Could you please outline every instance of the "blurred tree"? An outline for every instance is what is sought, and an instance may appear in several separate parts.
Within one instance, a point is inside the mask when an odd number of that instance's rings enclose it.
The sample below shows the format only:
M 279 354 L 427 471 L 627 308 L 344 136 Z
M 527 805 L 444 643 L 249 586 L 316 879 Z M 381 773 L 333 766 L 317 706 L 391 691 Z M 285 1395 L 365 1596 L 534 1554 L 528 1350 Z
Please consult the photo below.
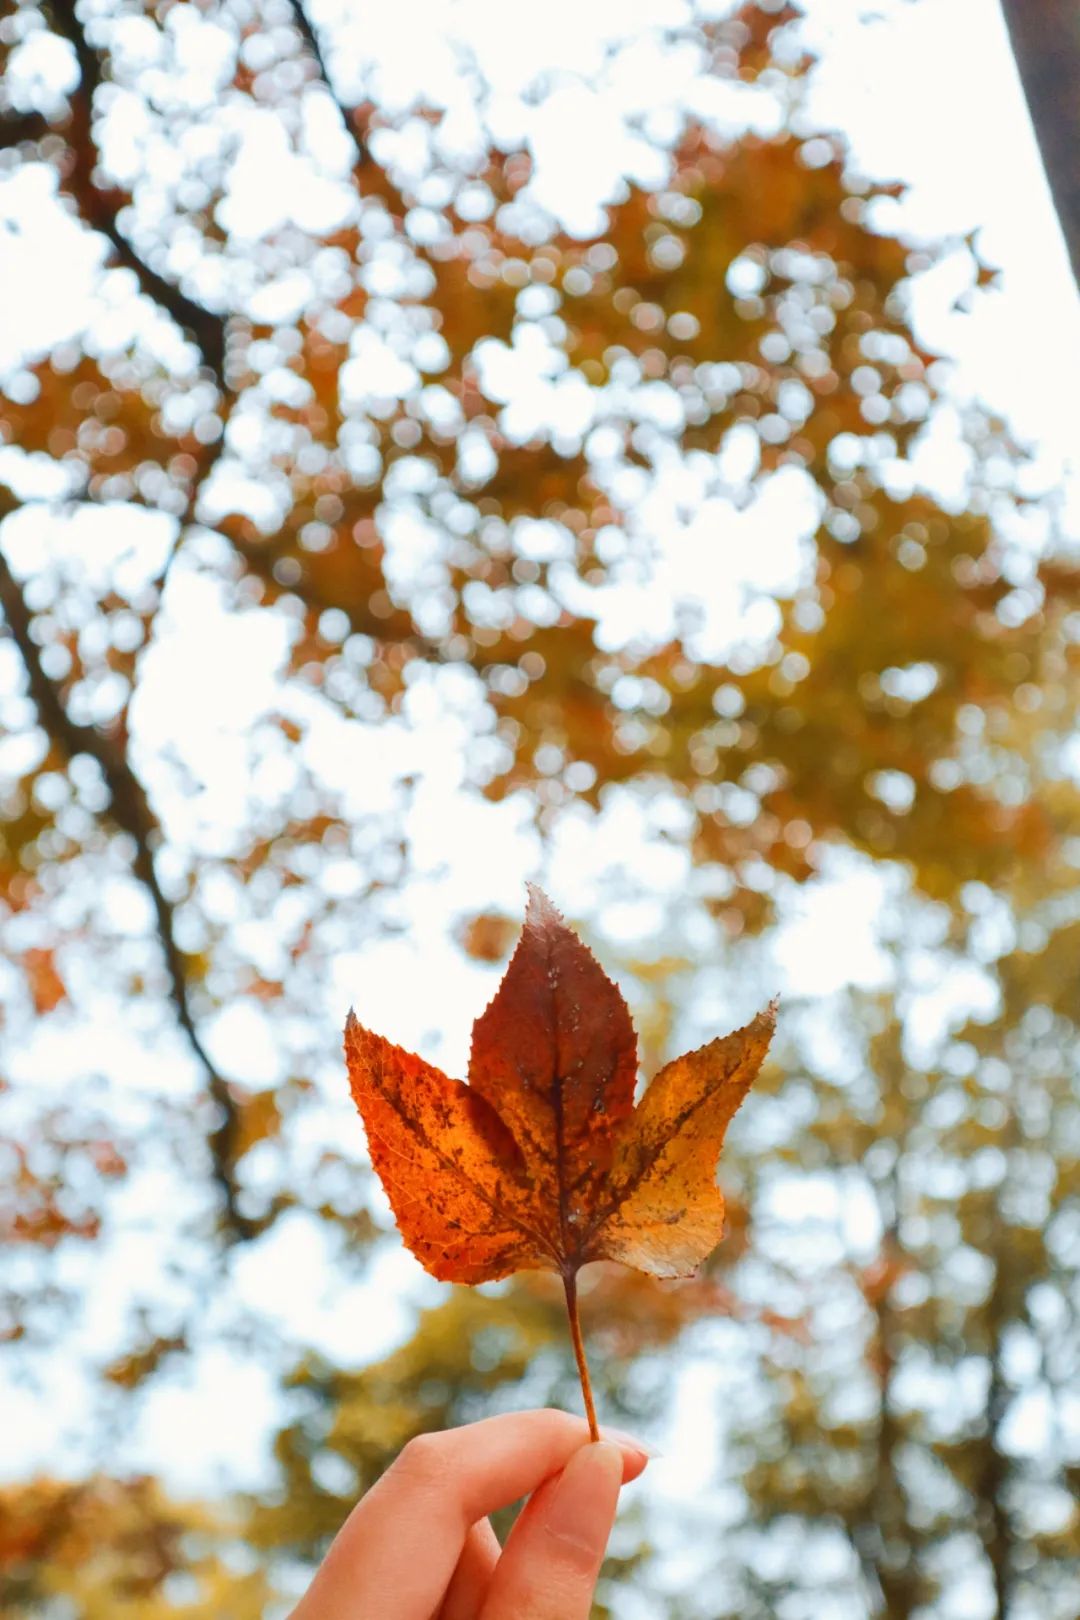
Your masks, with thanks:
M 796 1268 L 808 1289 L 809 1350 L 779 1339 L 763 1349 L 769 1371 L 750 1376 L 735 1443 L 735 1468 L 745 1488 L 744 1514 L 732 1528 L 717 1582 L 728 1606 L 687 1604 L 686 1615 L 772 1615 L 782 1601 L 820 1602 L 823 1567 L 832 1570 L 838 1608 L 861 1585 L 869 1614 L 888 1620 L 954 1612 L 969 1602 L 999 1620 L 1035 1615 L 1074 1620 L 1080 1579 L 1080 1514 L 1076 1513 L 1077 1440 L 1068 1391 L 1076 1378 L 1078 1143 L 1076 842 L 1059 839 L 1029 881 L 1011 894 L 979 882 L 964 884 L 953 907 L 927 909 L 911 895 L 890 924 L 897 954 L 897 991 L 832 1014 L 824 1043 L 821 1009 L 792 1008 L 776 1118 L 761 1121 L 770 1148 L 748 1154 L 754 1288 L 778 1296 Z M 1013 705 L 984 713 L 978 726 L 1024 761 L 1023 792 L 1064 828 L 1080 814 L 1072 755 L 1077 702 L 1075 616 L 1051 609 L 1043 617 L 1043 647 L 1035 682 L 1018 688 Z M 950 1018 L 934 1040 L 922 1030 L 926 989 L 962 969 L 981 977 L 978 1016 Z M 835 1212 L 808 1233 L 804 1220 L 775 1213 L 799 1183 L 831 1187 Z
M 1061 955 L 1075 952 L 1072 924 L 1043 951 L 1011 953 L 1000 962 L 1001 1002 L 996 1016 L 957 1030 L 933 1070 L 904 1053 L 904 1028 L 889 1000 L 851 1008 L 850 1030 L 867 1045 L 864 1058 L 813 1076 L 814 1116 L 763 1168 L 765 1180 L 830 1174 L 846 1206 L 864 1212 L 818 1234 L 808 1354 L 774 1345 L 771 1370 L 750 1397 L 736 1442 L 748 1510 L 731 1534 L 717 1582 L 727 1603 L 687 1604 L 686 1615 L 770 1616 L 794 1596 L 821 1601 L 821 1568 L 831 1569 L 837 1613 L 861 1584 L 869 1614 L 891 1620 L 954 1612 L 967 1601 L 999 1620 L 1028 1614 L 1072 1620 L 1080 1572 L 1080 1515 L 1076 1508 L 1076 1450 L 1068 1403 L 1076 1374 L 1075 1133 L 1078 1119 L 1075 1027 L 1053 1027 L 1063 983 Z M 791 1253 L 801 1235 L 782 1221 L 759 1242 L 758 1253 Z M 807 1076 L 795 1073 L 786 1090 L 806 1089 Z
M 0 1597 L 11 1620 L 76 1613 L 80 1620 L 210 1620 L 210 1616 L 228 1614 L 231 1620 L 262 1620 L 273 1592 L 238 1540 L 238 1526 L 226 1523 L 219 1503 L 205 1509 L 194 1503 L 171 1503 L 154 1480 L 93 1478 L 75 1483 L 42 1479 L 25 1486 L 9 1486 L 0 1491 Z
M 92 253 L 85 293 L 60 341 L 31 346 L 0 382 L 0 602 L 14 656 L 2 672 L 5 758 L 1 937 L 19 972 L 9 988 L 11 1030 L 66 1018 L 73 996 L 100 998 L 143 1032 L 156 1003 L 177 1027 L 203 1076 L 200 1091 L 89 1122 L 108 1088 L 66 1075 L 64 1104 L 13 1075 L 3 1228 L 39 1249 L 37 1298 L 22 1280 L 5 1299 L 6 1337 L 53 1340 L 67 1274 L 43 1253 L 90 1242 L 167 1171 L 184 1187 L 172 1221 L 187 1264 L 263 1238 L 303 1210 L 333 1233 L 343 1261 L 365 1257 L 375 1231 L 355 1168 L 334 1140 L 315 1146 L 316 1080 L 336 1075 L 336 1034 L 319 1022 L 330 960 L 401 920 L 392 897 L 410 870 L 404 816 L 416 787 L 402 768 L 389 796 L 366 797 L 313 762 L 353 745 L 361 791 L 377 775 L 356 738 L 401 736 L 425 706 L 453 716 L 471 786 L 493 799 L 524 797 L 542 832 L 631 796 L 694 856 L 688 904 L 705 907 L 724 939 L 758 932 L 838 851 L 907 872 L 915 903 L 961 913 L 973 884 L 1029 915 L 1065 889 L 1077 812 L 1066 773 L 1032 781 L 1055 738 L 1025 722 L 1037 710 L 1065 733 L 1074 714 L 1077 573 L 1050 555 L 1024 493 L 1024 461 L 1001 424 L 972 411 L 961 423 L 970 472 L 964 510 L 940 500 L 924 480 L 925 443 L 938 422 L 942 367 L 911 328 L 905 286 L 933 252 L 910 253 L 888 230 L 897 190 L 854 174 L 839 139 L 811 128 L 796 7 L 751 4 L 656 34 L 655 49 L 691 50 L 702 78 L 761 109 L 776 132 L 732 138 L 704 117 L 644 126 L 657 178 L 623 183 L 600 231 L 574 236 L 544 210 L 527 150 L 482 131 L 472 151 L 438 107 L 383 108 L 300 0 L 21 3 L 0 22 L 6 176 L 67 222 L 68 252 Z M 838 1522 L 869 1573 L 881 1614 L 908 1614 L 940 1532 L 913 1515 L 894 1410 L 895 1337 L 910 1247 L 896 1201 L 900 1158 L 938 1142 L 923 1105 L 961 1082 L 857 1100 L 821 1076 L 795 1083 L 822 1099 L 804 1150 L 841 1178 L 863 1158 L 881 1215 L 883 1251 L 824 1304 L 755 1297 L 748 1238 L 725 1249 L 700 1290 L 651 1291 L 646 1306 L 626 1280 L 597 1285 L 596 1327 L 614 1370 L 671 1341 L 704 1308 L 747 1317 L 778 1348 L 766 1421 L 747 1454 L 747 1493 L 761 1521 L 788 1518 L 785 1470 L 814 1453 L 794 1514 Z M 504 1398 L 544 1398 L 562 1386 L 549 1300 L 530 1283 L 489 1297 L 457 1295 L 394 1357 L 359 1374 L 305 1358 L 293 1377 L 307 1403 L 277 1442 L 284 1485 L 252 1518 L 252 1544 L 310 1557 L 404 1437 Z M 181 738 L 155 735 L 139 708 L 156 659 L 167 654 L 174 602 L 227 612 L 283 649 L 273 700 L 236 742 L 244 783 L 218 820 Z M 1004 1324 L 1015 1296 L 970 1326 L 991 1369 L 980 1483 L 947 1510 L 981 1540 L 998 1583 L 1025 1580 L 999 1442 Z M 109 1398 L 134 1399 L 192 1341 L 176 1306 L 148 1308 L 105 1371 Z M 863 1383 L 876 1366 L 877 1405 L 845 1426 L 830 1418 L 816 1384 L 845 1300 L 860 1320 Z M 205 1034 L 217 1010 L 246 1004 L 270 1018 L 282 1079 L 230 1072 Z M 950 1263 L 998 1238 L 949 1228 L 933 1287 L 951 1288 Z M 481 961 L 506 949 L 497 916 L 472 918 L 461 941 Z M 642 996 L 655 1004 L 649 1047 L 666 1044 L 664 972 Z M 279 200 L 260 194 L 269 161 L 293 178 Z M 791 1325 L 807 1308 L 824 1337 L 802 1350 Z M 918 1441 L 959 1479 L 948 1435 Z M 641 1413 L 660 1405 L 665 1378 L 635 1384 Z M 105 537 L 115 528 L 136 537 L 119 566 Z M 212 1283 L 188 1279 L 192 1320 Z M 909 1353 L 935 1359 L 937 1323 Z M 486 105 L 480 76 L 466 68 L 474 104 Z M 294 1351 L 267 1335 L 275 1367 Z

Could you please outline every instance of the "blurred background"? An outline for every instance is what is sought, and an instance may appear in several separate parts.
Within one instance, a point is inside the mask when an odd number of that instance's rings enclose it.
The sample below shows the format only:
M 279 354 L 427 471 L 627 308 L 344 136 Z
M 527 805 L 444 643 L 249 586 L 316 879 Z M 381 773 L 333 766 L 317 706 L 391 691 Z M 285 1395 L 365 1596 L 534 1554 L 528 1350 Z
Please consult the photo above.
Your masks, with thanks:
M 15 1620 L 281 1620 L 353 1502 L 414 1433 L 509 1408 L 580 1401 L 555 1277 L 471 1289 L 436 1286 L 403 1249 L 370 1168 L 340 1058 L 345 1011 L 460 1075 L 471 1024 L 494 992 L 536 877 L 620 982 L 640 1028 L 643 1076 L 782 995 L 779 1037 L 723 1154 L 729 1235 L 698 1280 L 664 1286 L 612 1266 L 584 1274 L 581 1303 L 602 1416 L 652 1437 L 667 1454 L 627 1496 L 596 1612 L 617 1620 L 1077 1620 L 1080 1588 L 1080 1044 L 1080 498 L 1080 305 L 1053 203 L 998 0 L 807 0 L 806 6 L 651 0 L 351 4 L 345 0 L 6 0 L 0 20 L 0 943 L 0 1607 Z

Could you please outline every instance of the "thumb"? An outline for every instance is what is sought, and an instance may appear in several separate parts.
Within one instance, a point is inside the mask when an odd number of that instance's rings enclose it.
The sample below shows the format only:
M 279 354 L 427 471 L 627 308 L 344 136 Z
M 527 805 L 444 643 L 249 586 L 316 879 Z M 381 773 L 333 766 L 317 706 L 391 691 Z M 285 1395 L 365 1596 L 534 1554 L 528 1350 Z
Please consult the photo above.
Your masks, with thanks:
M 616 1446 L 603 1441 L 581 1447 L 558 1475 L 543 1485 L 522 1513 L 493 1576 L 480 1620 L 520 1620 L 524 1614 L 532 1620 L 588 1620 L 595 1586 L 614 1519 L 623 1472 L 623 1457 Z

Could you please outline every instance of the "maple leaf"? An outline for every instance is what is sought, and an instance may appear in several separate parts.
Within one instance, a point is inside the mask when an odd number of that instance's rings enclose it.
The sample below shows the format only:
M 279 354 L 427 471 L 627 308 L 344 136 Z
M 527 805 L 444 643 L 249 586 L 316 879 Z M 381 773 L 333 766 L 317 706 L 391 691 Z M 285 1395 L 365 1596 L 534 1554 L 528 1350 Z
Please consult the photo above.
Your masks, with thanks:
M 774 1029 L 775 1003 L 744 1027 L 674 1060 L 659 1071 L 635 1107 L 636 1039 L 626 1001 L 540 889 L 530 886 L 523 933 L 495 997 L 474 1026 L 467 1085 L 347 1018 L 345 1045 L 351 1088 L 366 1129 L 372 1162 L 383 1184 L 404 1241 L 428 1271 L 439 1280 L 473 1284 L 499 1279 L 521 1269 L 548 1269 L 562 1276 L 590 1427 L 597 1428 L 577 1315 L 576 1274 L 589 1261 L 614 1260 L 661 1278 L 690 1276 L 723 1235 L 724 1205 L 714 1174 L 726 1128 L 758 1072 Z

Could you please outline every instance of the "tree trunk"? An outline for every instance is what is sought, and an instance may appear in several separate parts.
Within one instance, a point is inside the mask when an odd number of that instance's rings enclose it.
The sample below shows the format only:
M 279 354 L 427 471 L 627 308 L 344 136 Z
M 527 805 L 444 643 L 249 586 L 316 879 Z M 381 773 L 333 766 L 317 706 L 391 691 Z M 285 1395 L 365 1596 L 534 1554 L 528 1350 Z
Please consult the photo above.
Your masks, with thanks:
M 877 1303 L 875 1349 L 878 1364 L 880 1400 L 874 1475 L 861 1542 L 864 1569 L 870 1581 L 875 1620 L 910 1620 L 918 1601 L 918 1571 L 910 1518 L 897 1469 L 897 1456 L 903 1436 L 895 1414 L 893 1390 L 895 1367 L 893 1344 L 895 1329 L 894 1315 L 886 1295 Z
M 1001 0 L 1011 43 L 1075 279 L 1080 289 L 1080 7 L 1075 0 Z

